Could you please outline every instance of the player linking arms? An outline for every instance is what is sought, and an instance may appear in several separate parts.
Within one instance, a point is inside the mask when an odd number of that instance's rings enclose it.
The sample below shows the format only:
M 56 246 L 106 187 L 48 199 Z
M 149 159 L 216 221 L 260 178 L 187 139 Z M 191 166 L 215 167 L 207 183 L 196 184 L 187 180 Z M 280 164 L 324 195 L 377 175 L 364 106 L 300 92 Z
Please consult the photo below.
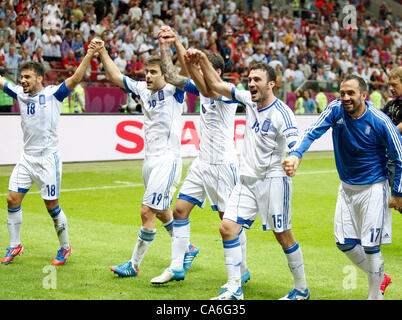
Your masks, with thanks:
M 338 193 L 334 222 L 334 231 L 337 246 L 351 261 L 365 272 L 368 277 L 369 289 L 368 299 L 383 299 L 383 294 L 386 287 L 390 282 L 390 277 L 384 273 L 384 262 L 380 249 L 380 245 L 391 243 L 391 208 L 402 209 L 402 197 L 401 165 L 402 153 L 401 136 L 398 130 L 388 117 L 366 100 L 367 90 L 365 80 L 355 75 L 349 75 L 340 84 L 340 98 L 333 101 L 326 107 L 320 116 L 305 132 L 294 149 L 283 162 L 283 168 L 289 176 L 293 176 L 300 164 L 303 155 L 314 141 L 322 136 L 331 127 L 336 166 L 341 182 Z M 395 164 L 395 176 L 391 200 L 389 193 L 387 162 L 387 152 Z
M 200 149 L 199 156 L 194 160 L 182 185 L 173 211 L 174 219 L 172 242 L 172 258 L 170 266 L 159 276 L 150 281 L 155 284 L 159 284 L 174 280 L 183 280 L 189 265 L 188 260 L 183 260 L 186 250 L 190 251 L 186 256 L 192 258 L 199 253 L 197 248 L 189 246 L 190 236 L 190 213 L 196 204 L 203 209 L 207 196 L 213 211 L 218 211 L 221 218 L 225 210 L 225 204 L 237 181 L 237 157 L 234 144 L 234 123 L 237 104 L 230 101 L 222 101 L 220 95 L 210 91 L 198 69 L 192 64 L 186 64 L 184 59 L 185 49 L 171 28 L 166 26 L 160 29 L 159 34 L 162 62 L 162 66 L 168 82 L 185 91 L 199 96 L 201 105 L 200 122 Z M 250 277 L 246 262 L 246 232 L 242 229 L 239 236 L 242 249 L 242 282 L 246 282 Z M 192 79 L 177 74 L 171 59 L 170 46 L 173 42 L 182 67 L 186 65 L 186 71 L 190 74 Z M 223 58 L 217 54 L 209 54 L 208 58 L 220 76 L 223 71 L 224 67 Z
M 293 113 L 284 103 L 275 97 L 272 90 L 275 85 L 276 76 L 274 70 L 266 64 L 262 63 L 257 64 L 252 67 L 248 77 L 248 85 L 250 91 L 238 90 L 224 83 L 209 62 L 205 54 L 197 50 L 189 49 L 186 54 L 187 59 L 194 63 L 199 62 L 203 74 L 210 89 L 234 101 L 243 103 L 246 107 L 246 127 L 245 138 L 240 163 L 240 178 L 229 198 L 220 228 L 223 242 L 225 261 L 228 277 L 228 283 L 216 299 L 224 300 L 243 299 L 240 265 L 242 257 L 238 233 L 242 227 L 249 228 L 260 214 L 264 230 L 272 230 L 274 234 L 284 251 L 294 280 L 294 288 L 282 299 L 291 300 L 303 300 L 308 299 L 310 295 L 305 278 L 303 258 L 300 246 L 294 237 L 291 228 L 291 210 L 292 180 L 286 175 L 281 166 L 281 160 L 285 155 L 288 149 L 295 144 L 298 133 Z
M 71 252 L 67 228 L 67 219 L 59 204 L 59 200 L 62 171 L 62 162 L 59 155 L 58 138 L 57 131 L 62 102 L 72 91 L 82 79 L 95 51 L 90 49 L 73 75 L 57 86 L 51 85 L 43 88 L 42 82 L 45 74 L 43 66 L 36 62 L 26 62 L 20 66 L 21 76 L 21 85 L 15 85 L 7 82 L 4 78 L 0 78 L 0 89 L 18 101 L 21 117 L 21 125 L 23 133 L 24 147 L 23 153 L 10 176 L 9 187 L 9 193 L 7 198 L 8 210 L 7 222 L 10 239 L 10 245 L 7 249 L 7 253 L 1 261 L 2 264 L 10 264 L 15 257 L 23 251 L 23 247 L 20 241 L 20 230 L 22 222 L 22 213 L 21 204 L 25 195 L 34 183 L 39 187 L 41 196 L 49 213 L 53 220 L 60 244 L 60 248 L 52 264 L 57 265 L 64 264 Z
M 138 275 L 140 265 L 146 253 L 156 234 L 156 217 L 160 220 L 168 232 L 172 236 L 173 222 L 172 213 L 170 209 L 170 204 L 181 178 L 182 162 L 180 156 L 181 134 L 181 119 L 184 97 L 184 92 L 166 83 L 161 68 L 161 62 L 160 57 L 156 56 L 151 57 L 147 60 L 145 69 L 146 81 L 135 81 L 123 75 L 111 59 L 102 42 L 98 42 L 95 47 L 99 51 L 101 59 L 107 74 L 111 81 L 129 93 L 133 93 L 139 97 L 143 106 L 144 119 L 145 157 L 142 170 L 145 192 L 142 200 L 141 213 L 142 225 L 132 255 L 131 260 L 124 264 L 110 267 L 112 271 L 122 277 L 134 277 Z

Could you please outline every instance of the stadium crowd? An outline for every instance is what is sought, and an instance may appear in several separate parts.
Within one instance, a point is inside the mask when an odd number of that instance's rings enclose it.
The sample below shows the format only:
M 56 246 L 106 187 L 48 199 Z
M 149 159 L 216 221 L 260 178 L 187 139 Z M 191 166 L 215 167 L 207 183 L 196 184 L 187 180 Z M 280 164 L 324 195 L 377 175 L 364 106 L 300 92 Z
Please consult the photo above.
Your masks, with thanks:
M 301 87 L 307 92 L 300 93 L 300 97 L 308 96 L 319 91 L 332 92 L 338 88 L 340 79 L 349 74 L 356 73 L 369 83 L 373 102 L 378 107 L 390 99 L 386 86 L 388 71 L 393 67 L 402 64 L 402 20 L 400 16 L 395 17 L 385 2 L 381 5 L 378 16 L 371 16 L 367 11 L 370 5 L 370 0 L 345 0 L 292 1 L 266 0 L 256 7 L 252 1 L 218 0 L 76 0 L 72 1 L 54 0 L 32 1 L 0 1 L 0 68 L 7 69 L 9 80 L 18 81 L 18 65 L 29 60 L 42 62 L 48 71 L 46 80 L 50 83 L 59 81 L 60 75 L 69 76 L 76 69 L 84 55 L 92 38 L 99 37 L 105 41 L 108 52 L 121 71 L 135 79 L 144 77 L 144 62 L 149 56 L 158 52 L 157 34 L 161 26 L 170 25 L 177 33 L 186 48 L 194 47 L 221 54 L 225 62 L 225 75 L 240 87 L 249 67 L 256 62 L 265 61 L 275 68 L 278 78 L 278 96 L 283 97 L 285 93 L 298 91 L 305 80 L 314 80 Z M 94 57 L 87 75 L 87 85 L 99 81 L 106 81 L 100 58 Z M 351 3 L 356 9 L 356 24 L 345 25 L 343 8 Z M 296 113 L 320 112 L 320 106 L 300 108 L 296 106 Z M 64 73 L 50 71 L 62 69 Z

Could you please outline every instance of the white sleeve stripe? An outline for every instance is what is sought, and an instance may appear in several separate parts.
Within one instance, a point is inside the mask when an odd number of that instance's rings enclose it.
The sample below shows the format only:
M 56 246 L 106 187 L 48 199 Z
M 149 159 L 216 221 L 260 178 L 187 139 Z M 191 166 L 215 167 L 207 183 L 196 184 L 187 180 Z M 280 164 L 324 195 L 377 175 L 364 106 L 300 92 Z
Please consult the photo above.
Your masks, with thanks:
M 300 137 L 297 144 L 294 147 L 294 149 L 297 149 L 301 144 L 304 139 L 307 135 L 309 133 L 310 133 L 322 124 L 330 113 L 332 112 L 333 108 L 334 107 L 332 103 L 326 107 L 319 117 L 313 124 L 308 127 Z
M 286 127 L 287 128 L 294 127 L 294 125 L 293 125 L 290 117 L 288 113 L 285 109 L 283 105 L 282 106 L 278 99 L 274 104 L 274 105 L 276 108 L 282 115 L 285 121 Z
M 401 141 L 393 127 L 393 125 L 390 119 L 386 116 L 380 113 L 375 107 L 371 106 L 370 105 L 370 109 L 376 117 L 384 121 L 386 125 L 386 126 L 390 133 L 397 150 L 399 158 L 402 159 L 401 154 L 402 156 L 402 148 Z

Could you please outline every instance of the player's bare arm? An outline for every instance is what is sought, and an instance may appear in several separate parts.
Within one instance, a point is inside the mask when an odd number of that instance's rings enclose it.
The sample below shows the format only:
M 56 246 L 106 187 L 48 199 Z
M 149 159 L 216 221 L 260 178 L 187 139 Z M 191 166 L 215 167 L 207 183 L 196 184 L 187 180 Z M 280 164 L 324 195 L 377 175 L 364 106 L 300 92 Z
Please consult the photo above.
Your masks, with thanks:
M 0 76 L 0 89 L 3 90 L 4 90 L 4 86 L 7 80 L 3 77 Z
M 173 29 L 168 26 L 162 26 L 158 34 L 160 41 L 164 39 L 169 39 L 170 44 L 173 44 L 176 50 L 176 54 L 181 68 L 180 75 L 186 77 L 190 77 L 194 82 L 198 90 L 203 96 L 216 99 L 219 98 L 219 94 L 213 94 L 205 82 L 203 77 L 199 70 L 198 64 L 196 67 L 188 61 L 186 61 L 185 57 L 186 50 L 180 41 Z
M 199 65 L 195 63 L 191 63 L 190 61 L 186 61 L 186 68 L 200 93 L 205 97 L 210 98 L 217 100 L 220 96 L 218 93 L 214 93 L 209 87 L 205 81 L 203 74 L 201 73 Z
M 84 58 L 80 64 L 77 68 L 73 75 L 65 80 L 66 87 L 70 90 L 73 90 L 81 81 L 85 74 L 85 73 L 89 66 L 92 58 L 96 50 L 90 47 L 89 47 L 88 51 Z
M 187 82 L 188 78 L 180 75 L 176 72 L 175 67 L 173 64 L 171 55 L 170 46 L 175 40 L 174 36 L 167 32 L 163 32 L 162 29 L 158 34 L 160 45 L 161 58 L 162 62 L 161 65 L 162 71 L 165 76 L 165 80 L 175 86 L 183 90 L 185 89 Z
M 286 174 L 291 177 L 295 175 L 296 173 L 296 171 L 300 164 L 302 160 L 303 159 L 299 159 L 296 155 L 292 155 L 282 160 L 282 166 Z
M 108 78 L 116 85 L 125 90 L 125 88 L 123 80 L 123 75 L 110 57 L 103 43 L 104 42 L 97 38 L 93 44 L 93 46 L 98 53 L 99 51 L 100 58 L 102 62 L 104 68 L 106 72 Z
M 199 50 L 195 49 L 188 49 L 185 55 L 185 59 L 194 63 L 198 62 L 200 66 L 206 83 L 210 89 L 214 92 L 224 96 L 231 100 L 232 100 L 232 86 L 227 84 L 222 81 L 219 75 L 213 67 L 205 53 Z

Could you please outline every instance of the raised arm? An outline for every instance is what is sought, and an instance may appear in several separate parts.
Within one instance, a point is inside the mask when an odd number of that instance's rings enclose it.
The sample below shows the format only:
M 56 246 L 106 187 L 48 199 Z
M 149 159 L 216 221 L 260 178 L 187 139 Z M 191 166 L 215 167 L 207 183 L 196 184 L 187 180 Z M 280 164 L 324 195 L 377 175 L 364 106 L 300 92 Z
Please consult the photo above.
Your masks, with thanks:
M 159 34 L 161 38 L 168 38 L 170 43 L 174 44 L 176 51 L 177 56 L 182 69 L 181 75 L 190 77 L 194 82 L 199 92 L 204 96 L 210 98 L 218 99 L 220 95 L 212 92 L 206 83 L 198 65 L 190 62 L 185 59 L 186 50 L 182 44 L 174 31 L 168 26 L 163 26 L 160 30 Z
M 183 90 L 185 89 L 188 79 L 188 78 L 178 74 L 175 69 L 175 66 L 173 65 L 170 48 L 170 45 L 174 43 L 176 37 L 173 31 L 162 27 L 158 34 L 158 36 L 160 47 L 161 57 L 162 63 L 161 68 L 162 66 L 162 71 L 165 76 L 166 81 L 179 88 Z M 183 63 L 182 67 L 185 67 Z
M 7 82 L 7 79 L 1 76 L 0 77 L 0 89 L 3 90 L 4 90 L 5 83 Z
M 188 49 L 185 55 L 186 60 L 190 61 L 194 64 L 198 61 L 202 71 L 203 76 L 207 85 L 213 92 L 224 96 L 230 100 L 232 100 L 232 86 L 223 82 L 219 75 L 215 70 L 210 62 L 207 57 L 206 54 L 199 50 L 195 49 Z
M 94 48 L 89 48 L 86 55 L 85 56 L 78 67 L 77 68 L 73 75 L 65 80 L 65 84 L 66 86 L 69 90 L 73 90 L 81 81 L 84 76 L 86 71 L 90 64 L 92 58 L 95 52 Z
M 123 75 L 117 66 L 110 57 L 105 47 L 104 46 L 103 41 L 97 40 L 96 44 L 95 45 L 95 49 L 99 52 L 102 63 L 105 70 L 108 78 L 116 85 L 123 89 L 125 89 L 125 87 L 123 79 Z

